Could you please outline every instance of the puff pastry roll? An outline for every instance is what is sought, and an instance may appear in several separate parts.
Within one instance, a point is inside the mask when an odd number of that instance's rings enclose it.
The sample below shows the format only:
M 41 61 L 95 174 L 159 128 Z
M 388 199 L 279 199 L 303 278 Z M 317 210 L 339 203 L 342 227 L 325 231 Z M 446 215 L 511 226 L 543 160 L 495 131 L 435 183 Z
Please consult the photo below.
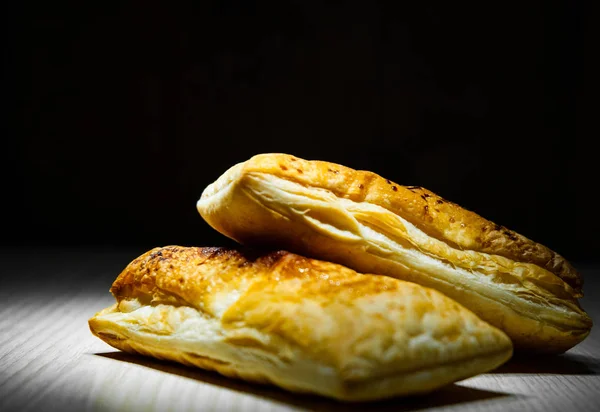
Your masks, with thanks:
M 582 279 L 566 259 L 546 247 L 444 199 L 422 187 L 402 186 L 369 171 L 357 171 L 340 165 L 319 161 L 309 161 L 285 154 L 261 154 L 232 167 L 205 189 L 197 203 L 198 212 L 214 229 L 243 244 L 274 246 L 307 256 L 339 263 L 360 272 L 386 275 L 420 284 L 443 292 L 510 336 L 516 348 L 551 353 L 561 353 L 584 339 L 590 332 L 592 321 L 579 305 L 578 298 L 582 296 Z
M 512 343 L 504 333 L 481 320 L 473 313 L 437 291 L 389 277 L 359 274 L 341 265 L 311 259 L 282 251 L 260 253 L 227 249 L 170 246 L 151 250 L 130 263 L 116 279 L 110 290 L 118 302 L 89 319 L 90 330 L 97 336 L 117 349 L 217 371 L 224 375 L 262 383 L 271 383 L 291 391 L 319 394 L 345 401 L 362 401 L 431 391 L 446 384 L 493 369 L 509 359 L 512 353 Z

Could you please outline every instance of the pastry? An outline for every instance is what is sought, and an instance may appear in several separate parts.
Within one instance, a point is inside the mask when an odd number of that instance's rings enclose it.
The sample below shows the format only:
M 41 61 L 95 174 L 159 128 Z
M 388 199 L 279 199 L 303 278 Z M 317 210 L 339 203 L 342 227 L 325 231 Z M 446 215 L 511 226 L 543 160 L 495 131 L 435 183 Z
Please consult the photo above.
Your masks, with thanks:
M 197 203 L 198 212 L 213 228 L 242 244 L 272 246 L 300 254 L 341 264 L 361 272 L 385 275 L 417 283 L 440 291 L 474 312 L 481 318 L 506 332 L 518 350 L 552 353 L 563 352 L 580 342 L 589 334 L 592 322 L 577 301 L 582 295 L 582 278 L 564 257 L 546 247 L 461 207 L 421 187 L 400 185 L 371 172 L 354 170 L 344 166 L 321 161 L 309 161 L 285 154 L 261 154 L 232 167 L 205 189 Z
M 360 274 L 340 265 L 311 259 L 283 251 L 261 252 L 229 249 L 170 246 L 151 250 L 131 262 L 116 279 L 111 289 L 117 303 L 101 311 L 89 320 L 90 330 L 97 336 L 117 349 L 217 371 L 224 375 L 256 382 L 271 383 L 294 392 L 314 393 L 346 401 L 361 401 L 428 392 L 447 384 L 490 370 L 504 363 L 512 354 L 512 342 L 503 332 L 481 320 L 473 313 L 437 291 L 390 277 Z

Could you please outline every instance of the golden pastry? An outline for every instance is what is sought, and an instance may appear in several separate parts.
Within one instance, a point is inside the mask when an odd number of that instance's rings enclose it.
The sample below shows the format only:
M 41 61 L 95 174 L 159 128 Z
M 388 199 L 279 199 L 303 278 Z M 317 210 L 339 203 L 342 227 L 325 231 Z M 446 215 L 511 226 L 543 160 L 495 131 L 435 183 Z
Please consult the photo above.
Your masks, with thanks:
M 290 391 L 315 393 L 346 401 L 374 400 L 393 396 L 428 392 L 447 384 L 493 369 L 508 360 L 512 353 L 512 342 L 503 332 L 481 320 L 471 312 L 437 291 L 389 277 L 359 274 L 341 265 L 310 259 L 282 251 L 261 253 L 220 248 L 203 248 L 170 246 L 151 250 L 131 262 L 116 279 L 110 290 L 118 302 L 89 319 L 90 330 L 98 337 L 118 349 L 217 371 L 224 375 L 257 382 L 272 383 Z
M 454 299 L 509 335 L 517 348 L 552 353 L 561 353 L 585 339 L 593 323 L 577 302 L 582 295 L 582 281 L 578 273 L 563 257 L 544 246 L 444 199 L 421 187 L 399 185 L 368 171 L 357 171 L 340 165 L 319 161 L 308 161 L 286 154 L 262 154 L 232 167 L 205 189 L 197 203 L 198 212 L 214 229 L 243 244 L 273 246 L 304 255 L 342 264 L 360 272 L 387 275 L 436 289 Z

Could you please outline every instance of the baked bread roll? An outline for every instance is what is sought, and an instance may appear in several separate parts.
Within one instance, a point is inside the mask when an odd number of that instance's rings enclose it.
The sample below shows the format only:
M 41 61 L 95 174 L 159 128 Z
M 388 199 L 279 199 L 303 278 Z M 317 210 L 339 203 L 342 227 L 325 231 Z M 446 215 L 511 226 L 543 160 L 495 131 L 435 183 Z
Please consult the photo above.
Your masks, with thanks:
M 98 337 L 118 349 L 217 371 L 224 375 L 262 383 L 272 383 L 290 391 L 314 393 L 346 401 L 362 401 L 431 391 L 446 384 L 490 370 L 505 362 L 513 354 L 510 339 L 501 331 L 484 322 L 471 312 L 437 291 L 389 277 L 359 274 L 340 265 L 310 259 L 282 251 L 262 253 L 225 249 L 169 246 L 153 249 L 131 262 L 117 278 L 110 290 L 118 302 L 89 319 L 90 330 Z
M 272 246 L 296 253 L 341 264 L 360 272 L 387 275 L 433 288 L 454 299 L 509 335 L 517 349 L 551 353 L 561 353 L 584 339 L 590 332 L 592 321 L 579 305 L 578 298 L 582 296 L 582 281 L 580 275 L 564 258 L 546 247 L 446 200 L 422 187 L 402 186 L 368 171 L 357 171 L 340 165 L 319 161 L 308 161 L 286 154 L 261 154 L 232 167 L 204 190 L 197 204 L 198 213 L 217 231 L 243 244 Z

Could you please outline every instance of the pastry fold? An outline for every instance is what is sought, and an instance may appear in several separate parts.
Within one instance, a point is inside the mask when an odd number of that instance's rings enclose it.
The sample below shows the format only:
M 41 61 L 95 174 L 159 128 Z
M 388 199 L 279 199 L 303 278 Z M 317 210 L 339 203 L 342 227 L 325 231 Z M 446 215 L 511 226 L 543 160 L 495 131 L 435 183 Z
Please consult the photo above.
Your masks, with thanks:
M 169 246 L 151 250 L 131 262 L 110 287 L 117 303 L 101 311 L 89 320 L 90 330 L 97 336 L 117 349 L 217 371 L 224 375 L 262 383 L 271 383 L 291 391 L 318 394 L 346 401 L 363 401 L 432 391 L 449 383 L 491 370 L 508 360 L 512 353 L 512 342 L 503 332 L 481 320 L 473 313 L 437 291 L 416 284 L 378 275 L 364 275 L 337 264 L 311 259 L 283 251 L 261 252 L 215 248 Z
M 476 313 L 481 318 L 506 332 L 518 349 L 550 353 L 564 352 L 584 339 L 590 332 L 592 321 L 579 305 L 578 298 L 582 296 L 582 278 L 566 259 L 548 248 L 459 206 L 422 187 L 399 185 L 376 174 L 322 161 L 310 161 L 286 154 L 261 154 L 232 167 L 205 189 L 197 203 L 198 212 L 213 228 L 242 244 L 274 247 L 344 265 L 360 272 L 387 275 L 437 289 Z

